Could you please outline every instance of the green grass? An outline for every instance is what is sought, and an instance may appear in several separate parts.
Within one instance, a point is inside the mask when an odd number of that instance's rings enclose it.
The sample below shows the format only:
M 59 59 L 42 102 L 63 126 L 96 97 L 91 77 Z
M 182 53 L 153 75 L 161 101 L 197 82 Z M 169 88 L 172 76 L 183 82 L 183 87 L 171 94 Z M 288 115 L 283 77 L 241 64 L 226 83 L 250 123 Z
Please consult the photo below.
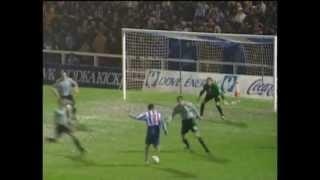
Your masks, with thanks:
M 226 118 L 234 123 L 228 123 L 221 121 L 212 101 L 206 107 L 204 120 L 199 123 L 201 134 L 211 150 L 214 157 L 208 157 L 192 134 L 187 135 L 195 153 L 184 151 L 179 135 L 181 123 L 178 117 L 170 124 L 168 137 L 161 134 L 161 145 L 160 164 L 144 165 L 143 153 L 146 125 L 142 122 L 132 120 L 127 117 L 128 111 L 132 110 L 137 111 L 144 110 L 147 103 L 154 102 L 161 104 L 161 108 L 168 114 L 168 109 L 174 105 L 176 94 L 135 91 L 129 91 L 127 103 L 123 101 L 121 91 L 106 89 L 80 88 L 81 92 L 76 98 L 80 123 L 87 127 L 89 131 L 76 131 L 76 135 L 87 149 L 88 153 L 84 159 L 78 158 L 76 150 L 68 137 L 64 135 L 58 143 L 54 144 L 44 143 L 44 180 L 139 180 L 143 179 L 160 180 L 182 179 L 223 180 L 275 180 L 277 176 L 277 123 L 276 114 L 272 112 L 272 101 L 245 99 L 241 99 L 241 104 L 224 106 Z M 53 111 L 56 106 L 56 100 L 48 86 L 44 86 L 43 120 L 44 136 L 52 134 L 53 120 L 52 122 Z M 186 96 L 185 98 L 196 103 L 196 96 Z

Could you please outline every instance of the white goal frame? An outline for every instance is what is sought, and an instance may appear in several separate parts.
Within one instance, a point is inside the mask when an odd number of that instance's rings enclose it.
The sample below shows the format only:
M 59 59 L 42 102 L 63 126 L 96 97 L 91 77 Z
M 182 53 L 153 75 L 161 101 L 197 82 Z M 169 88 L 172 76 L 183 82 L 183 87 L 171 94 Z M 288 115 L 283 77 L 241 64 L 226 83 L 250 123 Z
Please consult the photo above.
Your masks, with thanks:
M 262 38 L 266 38 L 273 39 L 274 47 L 274 56 L 273 69 L 274 97 L 273 102 L 274 100 L 274 104 L 273 108 L 276 113 L 278 108 L 277 103 L 278 94 L 277 91 L 278 91 L 277 80 L 277 36 L 271 35 L 262 35 L 240 34 L 218 33 L 212 33 L 194 32 L 176 31 L 154 30 L 141 29 L 127 28 L 122 28 L 122 79 L 123 99 L 125 100 L 127 99 L 126 74 L 126 33 L 129 32 L 155 32 L 172 34 L 187 35 L 200 35 L 218 37 L 233 37 Z M 247 66 L 251 66 L 254 64 L 245 64 L 245 63 L 242 65 Z M 215 63 L 221 64 L 221 62 L 217 62 Z M 238 63 L 233 63 L 236 64 L 240 64 Z

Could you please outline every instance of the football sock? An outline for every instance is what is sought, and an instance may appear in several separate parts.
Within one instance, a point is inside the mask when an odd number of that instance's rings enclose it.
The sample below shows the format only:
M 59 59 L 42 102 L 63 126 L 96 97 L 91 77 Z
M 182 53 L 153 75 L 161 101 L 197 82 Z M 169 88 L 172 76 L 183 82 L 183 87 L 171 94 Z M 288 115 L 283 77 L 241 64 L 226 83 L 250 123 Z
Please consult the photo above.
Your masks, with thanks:
M 199 137 L 198 140 L 205 150 L 206 152 L 210 152 L 206 145 L 205 144 L 201 137 Z
M 80 152 L 84 152 L 85 150 L 81 145 L 79 141 L 76 137 L 72 136 L 71 137 L 72 139 L 74 144 L 75 144 L 77 148 Z
M 204 116 L 203 115 L 205 103 L 201 103 L 200 112 L 200 116 Z
M 224 114 L 220 105 L 216 105 L 216 107 L 218 110 L 221 116 L 224 116 Z
M 190 147 L 189 143 L 187 139 L 183 139 L 183 143 L 187 146 L 185 147 L 189 149 Z

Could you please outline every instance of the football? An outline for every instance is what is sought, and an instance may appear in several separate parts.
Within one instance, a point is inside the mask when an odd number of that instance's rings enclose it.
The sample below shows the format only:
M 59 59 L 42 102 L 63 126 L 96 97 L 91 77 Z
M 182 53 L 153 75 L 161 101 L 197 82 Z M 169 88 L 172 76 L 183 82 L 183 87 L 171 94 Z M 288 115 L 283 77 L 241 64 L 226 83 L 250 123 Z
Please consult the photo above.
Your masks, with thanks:
M 152 159 L 157 165 L 160 161 L 160 158 L 159 157 L 154 155 L 153 157 L 152 155 Z

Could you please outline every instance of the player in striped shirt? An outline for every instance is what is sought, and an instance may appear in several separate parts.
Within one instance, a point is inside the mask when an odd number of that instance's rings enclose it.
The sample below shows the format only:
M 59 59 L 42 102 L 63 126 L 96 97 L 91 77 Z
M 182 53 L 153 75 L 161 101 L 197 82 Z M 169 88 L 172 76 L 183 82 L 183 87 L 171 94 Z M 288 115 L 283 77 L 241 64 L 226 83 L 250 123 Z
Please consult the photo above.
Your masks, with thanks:
M 158 154 L 160 151 L 160 146 L 159 148 L 160 140 L 160 129 L 162 128 L 166 136 L 167 130 L 164 119 L 162 118 L 161 113 L 160 113 L 154 109 L 154 105 L 149 103 L 148 107 L 148 111 L 140 114 L 136 116 L 130 115 L 128 116 L 130 117 L 137 120 L 145 121 L 147 126 L 147 132 L 145 140 L 145 145 L 146 143 L 145 150 L 145 163 L 148 164 L 149 162 L 149 155 L 148 157 L 149 152 L 149 148 L 151 144 L 153 145 L 157 152 Z
M 184 101 L 182 96 L 178 96 L 177 99 L 178 104 L 175 107 L 172 113 L 172 120 L 176 114 L 180 114 L 182 121 L 181 133 L 181 137 L 183 142 L 186 146 L 186 149 L 190 149 L 190 145 L 187 139 L 186 140 L 186 135 L 189 131 L 190 130 L 194 133 L 197 138 L 199 142 L 207 153 L 211 153 L 210 152 L 200 135 L 200 132 L 197 126 L 196 119 L 201 119 L 200 116 L 199 112 L 197 110 L 191 102 Z

